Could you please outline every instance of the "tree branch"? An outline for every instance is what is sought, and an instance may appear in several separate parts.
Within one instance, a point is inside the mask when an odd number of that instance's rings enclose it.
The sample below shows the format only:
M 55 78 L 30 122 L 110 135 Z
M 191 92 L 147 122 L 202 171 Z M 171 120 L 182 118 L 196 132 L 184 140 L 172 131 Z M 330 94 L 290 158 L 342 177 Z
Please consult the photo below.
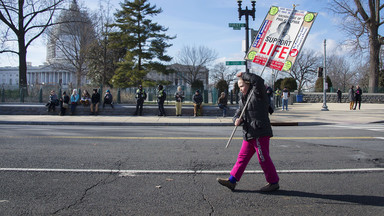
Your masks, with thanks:
M 0 50 L 0 53 L 13 53 L 19 55 L 19 53 L 15 51 L 11 50 Z
M 357 7 L 357 9 L 359 13 L 365 22 L 368 22 L 370 19 L 366 12 L 361 4 L 360 0 L 354 0 L 355 3 Z
M 4 10 L 7 14 L 10 21 L 7 20 L 4 16 L 2 12 L 0 10 L 0 20 L 2 21 L 17 34 L 18 32 L 18 30 L 12 21 L 12 18 L 11 20 L 9 12 L 6 6 L 3 1 L 1 1 L 2 5 L 2 6 Z

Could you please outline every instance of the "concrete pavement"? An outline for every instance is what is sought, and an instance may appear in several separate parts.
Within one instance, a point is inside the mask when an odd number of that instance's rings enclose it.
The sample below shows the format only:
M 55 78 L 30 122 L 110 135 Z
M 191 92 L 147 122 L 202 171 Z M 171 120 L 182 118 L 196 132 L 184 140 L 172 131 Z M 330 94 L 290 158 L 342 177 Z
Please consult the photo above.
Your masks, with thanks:
M 144 126 L 148 125 L 169 126 L 233 126 L 232 117 L 202 116 L 203 117 L 183 116 L 179 117 L 173 116 L 168 117 L 148 116 L 93 116 L 85 115 L 79 116 L 35 115 L 0 115 L 0 124 L 21 124 L 44 125 L 99 125 L 122 126 Z M 384 104 L 362 104 L 361 110 L 349 110 L 349 104 L 345 103 L 327 103 L 329 111 L 321 111 L 322 107 L 322 103 L 296 103 L 289 106 L 289 111 L 284 111 L 277 109 L 270 117 L 271 121 L 274 126 L 282 126 L 286 125 L 293 126 L 300 126 L 324 124 L 353 124 L 384 123 Z

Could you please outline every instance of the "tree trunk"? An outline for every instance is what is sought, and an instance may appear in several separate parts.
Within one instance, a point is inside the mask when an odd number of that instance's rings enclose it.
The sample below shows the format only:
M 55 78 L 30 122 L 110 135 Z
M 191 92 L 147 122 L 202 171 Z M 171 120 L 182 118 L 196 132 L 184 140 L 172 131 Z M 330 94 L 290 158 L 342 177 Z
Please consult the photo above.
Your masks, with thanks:
M 18 39 L 18 45 L 19 53 L 18 51 L 19 57 L 19 88 L 25 90 L 27 89 L 27 65 L 26 61 L 27 49 L 25 44 L 25 40 L 24 19 L 24 15 L 23 11 L 24 1 L 19 1 L 19 22 L 18 24 L 19 30 L 17 35 Z
M 27 51 L 26 51 L 24 39 L 19 39 L 19 88 L 22 89 L 26 89 L 27 85 L 27 66 L 26 59 Z
M 378 28 L 376 27 L 371 27 L 371 32 L 369 40 L 370 54 L 370 58 L 369 65 L 370 63 L 369 78 L 369 86 L 368 92 L 371 93 L 376 93 L 378 90 L 379 67 L 379 65 L 380 59 L 379 61 L 380 49 L 381 45 L 378 38 Z
M 82 87 L 80 86 L 81 84 L 82 73 L 80 72 L 82 72 L 80 68 L 78 68 L 76 74 L 76 84 L 77 88 L 78 88 Z

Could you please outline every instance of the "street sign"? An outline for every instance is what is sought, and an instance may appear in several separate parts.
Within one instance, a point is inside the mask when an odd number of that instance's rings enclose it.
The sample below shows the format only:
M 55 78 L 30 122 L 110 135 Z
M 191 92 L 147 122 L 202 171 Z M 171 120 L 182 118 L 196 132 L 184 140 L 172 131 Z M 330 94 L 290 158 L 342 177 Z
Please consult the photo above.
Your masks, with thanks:
M 245 61 L 226 61 L 226 65 L 245 65 Z
M 229 27 L 232 27 L 234 31 L 235 30 L 241 30 L 241 27 L 246 27 L 246 24 L 244 23 L 229 23 Z

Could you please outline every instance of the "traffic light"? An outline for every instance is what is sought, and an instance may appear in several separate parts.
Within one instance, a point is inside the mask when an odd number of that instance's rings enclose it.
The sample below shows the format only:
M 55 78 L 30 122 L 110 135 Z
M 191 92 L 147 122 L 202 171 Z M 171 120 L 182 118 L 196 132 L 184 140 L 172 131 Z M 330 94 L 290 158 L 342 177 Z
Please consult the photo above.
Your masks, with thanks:
M 317 70 L 318 76 L 319 77 L 323 77 L 323 67 L 318 67 L 318 72 Z

